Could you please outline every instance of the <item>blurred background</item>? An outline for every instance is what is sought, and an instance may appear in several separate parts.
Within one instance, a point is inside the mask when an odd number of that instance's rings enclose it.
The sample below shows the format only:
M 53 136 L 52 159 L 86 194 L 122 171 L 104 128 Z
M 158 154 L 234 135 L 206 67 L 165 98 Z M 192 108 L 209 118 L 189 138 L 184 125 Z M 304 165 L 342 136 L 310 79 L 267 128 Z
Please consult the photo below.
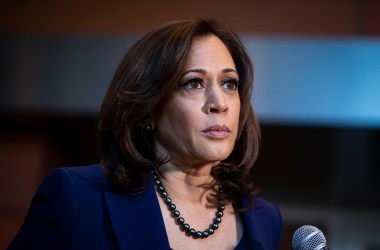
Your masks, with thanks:
M 97 118 L 102 99 L 118 64 L 130 45 L 145 32 L 168 21 L 198 17 L 212 17 L 227 23 L 240 35 L 253 59 L 255 67 L 255 87 L 252 102 L 261 122 L 263 136 L 262 151 L 257 166 L 256 179 L 263 196 L 276 203 L 281 209 L 285 224 L 281 249 L 291 249 L 291 237 L 298 227 L 308 224 L 316 226 L 324 231 L 331 249 L 358 250 L 380 250 L 380 21 L 380 0 L 288 0 L 280 1 L 238 0 L 176 1 L 172 0 L 108 1 L 93 0 L 75 1 L 2 1 L 0 11 L 0 249 L 5 248 L 20 226 L 36 188 L 49 171 L 55 167 L 85 165 L 99 162 L 99 150 L 97 134 Z

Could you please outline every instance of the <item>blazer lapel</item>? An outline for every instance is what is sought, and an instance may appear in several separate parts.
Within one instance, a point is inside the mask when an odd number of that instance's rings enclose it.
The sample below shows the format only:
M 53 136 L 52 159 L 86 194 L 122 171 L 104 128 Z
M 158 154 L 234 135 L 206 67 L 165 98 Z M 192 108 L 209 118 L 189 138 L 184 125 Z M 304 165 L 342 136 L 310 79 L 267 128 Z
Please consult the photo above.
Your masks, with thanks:
M 161 212 L 155 191 L 155 187 L 151 178 L 148 187 L 144 192 L 137 194 L 119 194 L 111 192 L 105 192 L 105 199 L 109 215 L 120 249 L 170 249 L 169 243 L 166 232 Z
M 259 205 L 255 205 L 255 206 L 252 210 L 245 212 L 242 213 L 242 215 L 244 227 L 249 238 L 250 245 L 252 249 L 259 250 L 264 250 L 264 247 L 260 241 L 260 239 L 266 238 L 268 236 L 262 234 L 267 232 L 261 229 L 260 225 L 267 223 L 268 217 L 267 213 L 266 213 L 261 210 Z M 245 201 L 241 202 L 239 207 L 246 207 L 247 203 L 246 199 Z

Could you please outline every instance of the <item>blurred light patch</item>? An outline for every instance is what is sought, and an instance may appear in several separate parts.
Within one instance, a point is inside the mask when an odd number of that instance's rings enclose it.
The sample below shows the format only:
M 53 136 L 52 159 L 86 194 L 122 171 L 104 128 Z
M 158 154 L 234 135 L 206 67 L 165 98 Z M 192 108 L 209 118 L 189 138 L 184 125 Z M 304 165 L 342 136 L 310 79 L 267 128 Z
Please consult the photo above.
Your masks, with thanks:
M 380 127 L 380 40 L 373 39 L 341 38 L 328 39 L 317 38 L 245 37 L 243 40 L 251 54 L 253 58 L 255 67 L 255 84 L 253 103 L 261 121 L 271 123 L 310 124 L 314 125 L 368 127 L 375 128 Z

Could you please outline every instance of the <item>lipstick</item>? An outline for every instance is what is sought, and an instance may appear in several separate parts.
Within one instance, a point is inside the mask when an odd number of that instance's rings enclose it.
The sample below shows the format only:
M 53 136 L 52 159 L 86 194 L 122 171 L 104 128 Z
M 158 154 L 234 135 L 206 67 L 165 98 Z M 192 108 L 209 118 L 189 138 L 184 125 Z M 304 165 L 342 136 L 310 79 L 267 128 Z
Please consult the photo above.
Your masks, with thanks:
M 217 138 L 217 139 L 221 138 L 225 138 L 227 136 L 231 133 L 231 131 L 227 126 L 223 125 L 224 126 L 218 125 L 214 125 L 212 126 L 211 126 L 202 131 L 204 133 L 208 136 L 212 138 Z

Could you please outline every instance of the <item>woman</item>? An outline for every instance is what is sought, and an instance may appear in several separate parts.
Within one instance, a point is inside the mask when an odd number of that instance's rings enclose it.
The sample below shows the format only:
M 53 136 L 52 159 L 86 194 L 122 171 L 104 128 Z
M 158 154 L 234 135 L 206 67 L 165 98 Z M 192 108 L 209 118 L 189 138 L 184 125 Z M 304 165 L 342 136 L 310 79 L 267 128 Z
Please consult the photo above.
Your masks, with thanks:
M 171 23 L 152 31 L 140 39 L 128 52 L 122 61 L 108 90 L 101 109 L 99 123 L 104 158 L 100 165 L 55 170 L 44 181 L 33 200 L 25 222 L 9 248 L 14 249 L 171 249 L 278 249 L 282 226 L 281 216 L 277 208 L 256 195 L 256 188 L 253 182 L 253 166 L 258 153 L 260 132 L 259 127 L 250 103 L 253 75 L 252 64 L 242 44 L 235 34 L 212 20 L 199 19 Z

